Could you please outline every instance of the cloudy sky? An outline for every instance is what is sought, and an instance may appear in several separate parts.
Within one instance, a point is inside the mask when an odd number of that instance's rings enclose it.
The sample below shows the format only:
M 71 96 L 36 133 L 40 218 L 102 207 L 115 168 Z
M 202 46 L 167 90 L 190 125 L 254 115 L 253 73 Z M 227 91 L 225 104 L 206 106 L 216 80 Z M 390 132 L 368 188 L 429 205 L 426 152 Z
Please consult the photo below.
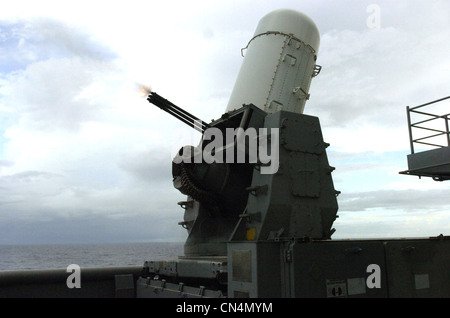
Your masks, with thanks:
M 198 142 L 199 134 L 147 102 L 138 92 L 138 85 L 143 84 L 206 121 L 219 118 L 225 109 L 242 61 L 240 51 L 250 39 L 260 18 L 279 7 L 303 11 L 314 20 L 322 35 L 317 62 L 323 67 L 321 74 L 313 80 L 305 113 L 320 118 L 325 141 L 331 144 L 328 150 L 329 163 L 336 168 L 333 176 L 336 189 L 341 191 L 335 238 L 408 237 L 450 235 L 450 182 L 436 182 L 431 179 L 400 175 L 399 171 L 406 170 L 409 145 L 405 108 L 449 96 L 450 66 L 450 2 L 446 0 L 371 1 L 341 0 L 315 1 L 310 0 L 186 1 L 16 1 L 3 2 L 0 12 L 0 244 L 133 242 L 138 241 L 184 241 L 187 233 L 177 224 L 183 217 L 183 210 L 176 204 L 185 198 L 172 187 L 171 166 L 172 154 L 182 146 Z M 447 101 L 432 110 L 438 113 L 449 113 L 450 105 Z

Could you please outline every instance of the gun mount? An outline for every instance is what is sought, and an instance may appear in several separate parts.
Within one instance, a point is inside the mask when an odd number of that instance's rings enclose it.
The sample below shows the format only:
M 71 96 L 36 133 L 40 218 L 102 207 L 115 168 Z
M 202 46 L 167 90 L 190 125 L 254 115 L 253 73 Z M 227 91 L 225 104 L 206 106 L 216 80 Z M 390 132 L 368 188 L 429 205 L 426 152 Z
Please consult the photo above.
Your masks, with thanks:
M 184 210 L 184 220 L 178 224 L 187 229 L 188 235 L 184 248 L 185 255 L 176 266 L 185 266 L 190 262 L 194 264 L 207 258 L 215 260 L 222 259 L 224 268 L 228 257 L 236 254 L 234 248 L 240 249 L 241 242 L 257 243 L 272 242 L 277 244 L 295 241 L 324 240 L 330 239 L 334 231 L 332 227 L 338 208 L 336 196 L 339 192 L 334 189 L 331 174 L 334 168 L 329 165 L 326 153 L 328 144 L 324 142 L 318 118 L 302 114 L 312 78 L 318 74 L 316 64 L 319 34 L 313 22 L 303 14 L 289 10 L 281 10 L 268 15 L 260 21 L 254 36 L 247 47 L 247 53 L 226 111 L 219 119 L 207 124 L 155 93 L 148 95 L 149 101 L 202 133 L 199 145 L 182 147 L 172 163 L 172 170 L 174 187 L 187 196 L 187 200 L 178 203 Z M 265 72 L 268 68 L 277 70 L 275 75 L 269 83 Z M 152 263 L 150 272 L 162 271 Z M 245 89 L 251 81 L 251 91 Z
M 178 203 L 185 209 L 184 220 L 180 224 L 190 233 L 185 245 L 185 254 L 190 257 L 213 256 L 227 256 L 227 243 L 231 240 L 242 240 L 261 241 L 279 239 L 329 239 L 334 231 L 331 227 L 336 217 L 337 209 L 336 191 L 333 186 L 331 172 L 335 169 L 328 164 L 325 150 L 328 145 L 323 141 L 318 119 L 314 117 L 285 111 L 268 114 L 252 104 L 224 114 L 221 118 L 207 125 L 211 129 L 216 129 L 217 135 L 223 140 L 211 139 L 206 129 L 198 146 L 184 146 L 172 162 L 172 171 L 175 188 L 187 196 L 187 200 Z M 269 137 L 274 148 L 270 150 L 274 162 L 261 162 L 261 145 L 255 143 Z M 272 174 L 263 172 L 269 165 L 277 165 Z M 210 162 L 203 160 L 208 157 L 215 159 Z M 270 135 L 265 135 L 260 131 L 270 131 Z M 254 132 L 254 138 L 247 132 Z M 210 147 L 213 143 L 220 146 Z

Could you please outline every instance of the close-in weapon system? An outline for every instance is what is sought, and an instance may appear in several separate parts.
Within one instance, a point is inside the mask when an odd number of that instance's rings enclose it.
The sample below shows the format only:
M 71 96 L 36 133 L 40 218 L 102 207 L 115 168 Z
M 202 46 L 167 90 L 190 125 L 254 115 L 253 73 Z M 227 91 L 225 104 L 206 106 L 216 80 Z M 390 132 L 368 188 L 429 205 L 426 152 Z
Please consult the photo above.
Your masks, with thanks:
M 143 267 L 82 269 L 82 289 L 67 289 L 66 284 L 67 272 L 55 270 L 27 272 L 15 271 L 0 273 L 0 296 L 43 297 L 215 297 L 450 297 L 450 239 L 446 236 L 416 239 L 361 239 L 335 240 L 333 224 L 337 217 L 339 192 L 334 187 L 332 176 L 334 168 L 328 163 L 327 150 L 318 117 L 303 114 L 312 79 L 320 73 L 322 67 L 316 64 L 320 40 L 318 28 L 309 17 L 297 11 L 280 9 L 268 14 L 261 19 L 252 38 L 243 50 L 245 57 L 225 111 L 220 118 L 207 123 L 154 92 L 148 94 L 148 101 L 201 133 L 199 144 L 182 146 L 172 161 L 173 185 L 187 198 L 177 204 L 184 210 L 183 220 L 179 223 L 188 233 L 184 248 L 184 254 L 173 260 L 146 260 Z M 448 115 L 431 117 L 445 120 L 446 127 L 444 131 L 448 146 L 425 154 L 415 153 L 413 143 L 424 142 L 424 138 L 411 139 L 411 154 L 408 158 L 409 169 L 405 174 L 431 177 L 439 182 L 450 179 Z M 409 129 L 417 128 L 419 123 L 409 123 Z M 407 110 L 416 111 L 422 105 Z

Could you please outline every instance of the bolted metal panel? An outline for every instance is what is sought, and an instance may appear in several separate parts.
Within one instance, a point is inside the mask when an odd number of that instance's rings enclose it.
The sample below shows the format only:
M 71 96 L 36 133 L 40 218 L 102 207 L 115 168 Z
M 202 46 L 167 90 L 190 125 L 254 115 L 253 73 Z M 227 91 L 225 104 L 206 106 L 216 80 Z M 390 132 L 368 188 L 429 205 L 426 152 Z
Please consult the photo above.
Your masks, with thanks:
M 292 257 L 289 274 L 286 278 L 291 281 L 290 297 L 388 297 L 387 277 L 385 264 L 384 245 L 382 241 L 354 241 L 319 241 L 308 243 L 296 243 L 291 245 Z M 372 273 L 367 271 L 370 265 L 377 265 L 380 269 L 379 274 L 380 288 L 371 288 L 367 284 L 367 280 Z
M 232 250 L 232 280 L 240 282 L 252 282 L 252 250 Z
M 292 195 L 300 197 L 305 197 L 318 198 L 320 195 L 321 183 L 320 185 L 319 162 L 318 155 L 298 152 L 293 152 L 290 156 L 290 171 L 292 172 L 290 178 Z
M 321 212 L 318 206 L 311 206 L 307 204 L 303 204 L 301 205 L 294 205 L 291 210 L 290 225 L 289 232 L 292 237 L 296 237 L 300 238 L 307 237 L 320 237 L 322 234 L 322 223 Z
M 440 239 L 426 240 L 422 240 L 394 240 L 386 243 L 386 254 L 388 275 L 389 289 L 391 297 L 448 297 L 450 294 L 450 239 Z
M 213 290 L 206 288 L 203 286 L 196 287 L 194 286 L 189 286 L 182 283 L 171 283 L 164 280 L 156 280 L 145 278 L 140 278 L 137 282 L 137 286 L 136 290 L 137 298 L 222 298 L 224 297 L 223 293 L 219 290 Z
M 280 144 L 289 151 L 298 151 L 319 154 L 323 153 L 325 146 L 324 141 L 323 143 L 320 127 L 315 117 L 305 116 L 298 116 L 294 117 L 284 117 L 280 125 L 281 130 L 280 135 Z
M 280 259 L 280 243 L 268 242 L 237 242 L 235 243 L 228 243 L 228 263 L 232 265 L 229 266 L 228 279 L 228 297 L 249 297 L 253 298 L 274 297 L 281 297 L 281 273 L 280 268 L 281 264 Z
M 279 154 L 279 170 L 274 174 L 261 174 L 256 168 L 253 173 L 252 184 L 248 189 L 256 189 L 264 187 L 264 192 L 255 190 L 253 194 L 249 196 L 246 211 L 242 216 L 249 216 L 242 219 L 231 240 L 239 240 L 245 237 L 244 231 L 252 228 L 254 240 L 270 240 L 282 238 L 296 238 L 329 239 L 333 231 L 332 226 L 338 209 L 336 195 L 331 174 L 333 169 L 329 166 L 325 149 L 326 145 L 322 139 L 322 135 L 318 118 L 286 111 L 282 111 L 266 116 L 264 127 L 269 129 L 281 127 Z M 249 217 L 258 214 L 258 218 Z

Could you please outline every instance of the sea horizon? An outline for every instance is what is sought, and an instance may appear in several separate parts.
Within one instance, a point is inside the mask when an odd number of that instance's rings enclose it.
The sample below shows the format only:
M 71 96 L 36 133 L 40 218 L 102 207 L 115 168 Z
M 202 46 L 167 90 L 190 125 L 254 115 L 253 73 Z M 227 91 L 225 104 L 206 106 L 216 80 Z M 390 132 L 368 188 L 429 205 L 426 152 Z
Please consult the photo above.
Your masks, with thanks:
M 175 259 L 184 254 L 184 242 L 128 242 L 114 243 L 111 242 L 107 243 L 61 243 L 31 244 L 0 244 L 0 271 L 19 270 L 35 270 L 65 268 L 73 263 L 83 268 L 126 266 L 142 266 L 146 260 L 158 260 Z

